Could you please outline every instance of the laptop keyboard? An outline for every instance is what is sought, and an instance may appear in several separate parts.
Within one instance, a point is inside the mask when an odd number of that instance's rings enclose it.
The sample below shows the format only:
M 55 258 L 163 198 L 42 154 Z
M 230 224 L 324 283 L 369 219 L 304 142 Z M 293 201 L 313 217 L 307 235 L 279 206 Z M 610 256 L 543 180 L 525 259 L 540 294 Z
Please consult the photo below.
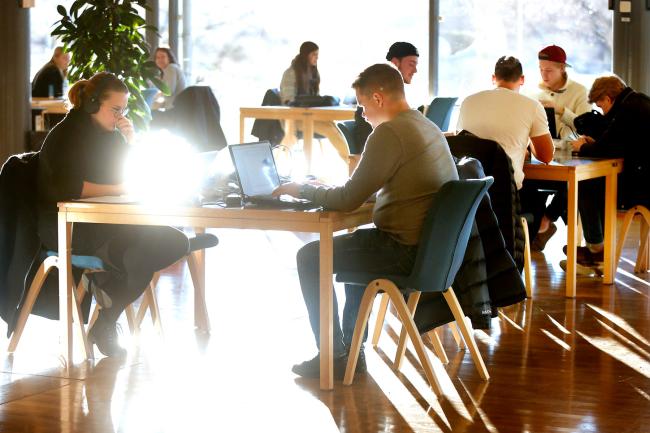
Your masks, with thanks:
M 305 201 L 288 201 L 270 197 L 249 197 L 246 202 L 245 207 L 254 208 L 283 209 L 308 210 L 321 208 L 314 203 Z

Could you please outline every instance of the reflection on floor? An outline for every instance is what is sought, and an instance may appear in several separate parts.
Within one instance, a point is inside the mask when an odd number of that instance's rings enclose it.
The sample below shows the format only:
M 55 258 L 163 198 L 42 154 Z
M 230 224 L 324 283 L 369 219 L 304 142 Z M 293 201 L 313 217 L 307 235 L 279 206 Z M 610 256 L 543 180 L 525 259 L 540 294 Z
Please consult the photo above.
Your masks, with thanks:
M 447 326 L 440 333 L 450 361 L 446 366 L 434 359 L 434 368 L 446 370 L 450 377 L 443 385 L 446 396 L 437 400 L 425 381 L 414 355 L 408 352 L 399 374 L 390 369 L 400 325 L 389 316 L 377 349 L 367 348 L 368 375 L 358 376 L 349 388 L 337 382 L 333 392 L 320 392 L 317 381 L 297 378 L 290 372 L 291 364 L 313 356 L 315 348 L 303 306 L 295 268 L 295 251 L 310 238 L 296 234 L 275 232 L 215 230 L 222 243 L 208 254 L 208 301 L 213 332 L 208 336 L 193 332 L 191 283 L 187 269 L 179 266 L 166 272 L 157 288 L 165 335 L 159 336 L 147 321 L 139 338 L 124 337 L 123 343 L 129 348 L 129 357 L 123 362 L 104 358 L 88 364 L 78 363 L 68 377 L 62 373 L 57 354 L 57 323 L 31 316 L 18 352 L 14 356 L 2 355 L 3 367 L 0 376 L 0 432 L 337 432 L 555 432 L 559 431 L 650 432 L 650 276 L 633 274 L 635 252 L 626 248 L 615 286 L 604 286 L 599 279 L 578 277 L 578 298 L 564 299 L 564 276 L 558 265 L 565 233 L 560 232 L 548 243 L 546 256 L 535 253 L 534 299 L 505 309 L 489 331 L 475 331 L 476 339 L 492 378 L 486 383 L 479 378 L 468 353 L 458 349 Z

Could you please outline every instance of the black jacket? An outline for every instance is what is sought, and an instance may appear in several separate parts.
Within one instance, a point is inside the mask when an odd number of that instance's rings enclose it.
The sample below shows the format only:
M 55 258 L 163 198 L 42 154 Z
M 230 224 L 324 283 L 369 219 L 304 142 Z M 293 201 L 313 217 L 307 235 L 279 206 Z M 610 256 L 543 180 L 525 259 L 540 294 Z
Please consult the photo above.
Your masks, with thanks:
M 49 85 L 53 86 L 53 97 L 63 97 L 63 82 L 64 78 L 58 68 L 51 60 L 39 70 L 35 76 L 32 85 L 32 97 L 49 97 Z
M 279 144 L 283 139 L 285 134 L 281 123 L 279 120 L 269 119 L 256 119 L 254 122 L 251 135 L 255 136 L 261 141 L 267 140 L 273 145 Z M 269 89 L 265 94 L 262 102 L 262 106 L 278 106 L 282 105 L 278 89 Z
M 197 151 L 202 152 L 220 150 L 227 146 L 227 142 L 220 124 L 220 105 L 209 86 L 189 86 L 176 96 L 174 100 L 174 107 L 168 111 L 151 113 L 154 117 L 151 125 L 152 129 L 160 129 L 165 128 L 185 138 Z
M 8 324 L 7 335 L 10 336 L 13 331 L 18 312 L 30 283 L 33 275 L 27 276 L 33 261 L 36 264 L 31 271 L 35 271 L 40 262 L 41 245 L 37 232 L 36 205 L 36 183 L 39 154 L 34 152 L 10 157 L 4 164 L 0 173 L 0 316 Z M 54 319 L 58 319 L 58 279 L 56 270 L 53 270 L 47 279 L 31 313 Z M 86 309 L 91 305 L 88 298 Z
M 526 297 L 525 286 L 511 256 L 507 251 L 497 223 L 496 217 L 491 207 L 490 196 L 486 194 L 479 205 L 463 262 L 454 281 L 453 286 L 464 313 L 470 318 L 475 329 L 488 329 L 490 325 L 490 318 L 496 316 L 498 308 L 519 302 Z M 421 333 L 423 333 L 454 320 L 444 298 L 439 294 L 423 294 L 413 319 Z M 485 176 L 479 161 L 473 158 L 456 161 L 460 179 L 481 178 Z
M 583 145 L 580 150 L 580 156 L 591 157 L 624 158 L 623 172 L 619 175 L 618 184 L 618 203 L 621 208 L 629 208 L 639 204 L 650 208 L 650 155 L 650 98 L 643 94 L 635 92 L 629 86 L 616 98 L 611 109 L 604 117 L 608 127 L 599 139 L 593 143 Z
M 479 160 L 486 175 L 494 177 L 494 182 L 488 192 L 491 200 L 492 208 L 497 218 L 500 231 L 505 242 L 506 248 L 514 260 L 519 272 L 523 269 L 524 256 L 523 255 L 525 242 L 523 228 L 520 217 L 520 202 L 511 161 L 501 146 L 493 141 L 479 138 L 468 132 L 464 131 L 457 135 L 447 138 L 452 155 L 458 158 L 466 156 Z

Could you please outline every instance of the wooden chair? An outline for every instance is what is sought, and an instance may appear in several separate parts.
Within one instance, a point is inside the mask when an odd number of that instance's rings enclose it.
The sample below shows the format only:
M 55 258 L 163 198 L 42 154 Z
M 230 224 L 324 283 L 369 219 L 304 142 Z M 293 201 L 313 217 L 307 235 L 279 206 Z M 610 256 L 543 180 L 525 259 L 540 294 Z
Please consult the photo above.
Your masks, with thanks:
M 489 375 L 466 321 L 465 316 L 451 286 L 456 274 L 462 263 L 477 207 L 484 193 L 494 180 L 490 177 L 478 180 L 448 181 L 434 196 L 433 202 L 425 220 L 415 264 L 410 275 L 406 276 L 376 274 L 364 272 L 345 272 L 337 274 L 337 281 L 361 285 L 366 285 L 355 328 L 344 380 L 344 384 L 351 385 L 361 345 L 362 336 L 367 323 L 375 296 L 380 292 L 385 292 L 394 306 L 403 325 L 397 352 L 395 368 L 404 351 L 407 333 L 413 343 L 418 357 L 426 376 L 437 395 L 443 394 L 440 383 L 434 372 L 413 318 L 421 292 L 439 293 L 444 297 L 448 304 L 483 379 L 489 379 Z M 403 290 L 409 294 L 408 303 L 404 302 Z
M 635 215 L 639 214 L 641 218 L 640 221 L 640 238 L 638 251 L 634 271 L 636 273 L 640 273 L 647 272 L 650 267 L 650 210 L 643 206 L 635 206 L 627 211 L 624 216 L 623 222 L 618 237 L 616 250 L 615 263 L 618 264 L 626 238 Z

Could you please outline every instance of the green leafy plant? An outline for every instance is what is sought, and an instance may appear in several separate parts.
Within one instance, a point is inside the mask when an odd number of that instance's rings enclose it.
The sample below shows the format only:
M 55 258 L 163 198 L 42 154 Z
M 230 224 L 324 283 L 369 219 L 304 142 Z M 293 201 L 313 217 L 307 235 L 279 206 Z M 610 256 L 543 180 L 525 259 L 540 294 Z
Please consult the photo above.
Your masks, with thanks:
M 60 39 L 66 51 L 72 52 L 72 59 L 69 70 L 69 78 L 72 82 L 89 78 L 98 72 L 105 71 L 113 73 L 124 81 L 130 92 L 129 104 L 129 115 L 137 129 L 146 129 L 151 114 L 141 92 L 152 83 L 164 92 L 168 93 L 167 87 L 159 78 L 159 71 L 154 62 L 150 60 L 150 52 L 143 35 L 146 29 L 158 30 L 156 28 L 145 24 L 145 20 L 140 16 L 135 6 L 147 10 L 146 0 L 75 0 L 67 11 L 63 5 L 57 5 L 57 10 L 61 17 L 56 23 L 51 35 Z

